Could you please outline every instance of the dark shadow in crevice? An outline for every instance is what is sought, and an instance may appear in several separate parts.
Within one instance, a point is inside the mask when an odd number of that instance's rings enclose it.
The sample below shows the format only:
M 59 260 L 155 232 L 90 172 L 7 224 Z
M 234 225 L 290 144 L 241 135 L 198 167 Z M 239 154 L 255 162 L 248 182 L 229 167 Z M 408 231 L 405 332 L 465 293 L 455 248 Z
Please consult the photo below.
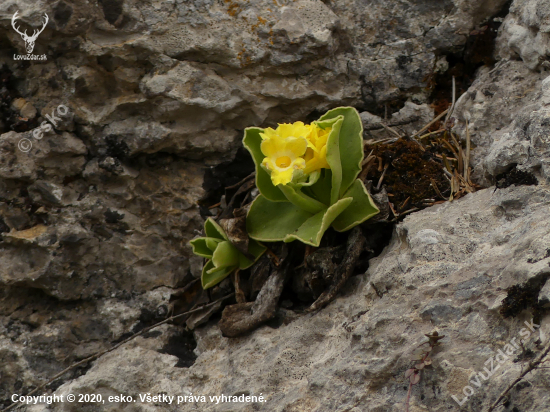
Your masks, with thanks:
M 158 353 L 167 354 L 175 356 L 179 359 L 175 367 L 183 368 L 187 368 L 193 365 L 197 357 L 194 352 L 197 345 L 192 332 L 181 331 L 169 337 L 168 341 Z
M 510 0 L 493 16 L 481 24 L 469 33 L 466 43 L 460 50 L 447 53 L 443 53 L 439 56 L 445 56 L 449 66 L 448 70 L 443 73 L 434 75 L 427 79 L 428 87 L 432 89 L 430 101 L 435 109 L 436 115 L 443 111 L 450 105 L 452 98 L 452 79 L 455 78 L 456 88 L 456 98 L 460 97 L 463 93 L 467 91 L 475 79 L 476 71 L 483 66 L 493 66 L 496 62 L 494 55 L 498 30 L 502 23 L 503 18 L 508 14 L 512 1 Z

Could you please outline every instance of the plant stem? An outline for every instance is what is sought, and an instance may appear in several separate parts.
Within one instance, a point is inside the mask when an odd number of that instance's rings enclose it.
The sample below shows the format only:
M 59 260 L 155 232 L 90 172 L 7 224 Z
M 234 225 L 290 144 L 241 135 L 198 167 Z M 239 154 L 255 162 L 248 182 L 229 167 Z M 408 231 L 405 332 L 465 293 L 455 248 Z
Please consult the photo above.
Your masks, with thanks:
M 545 357 L 550 354 L 550 345 L 548 345 L 538 358 L 531 362 L 528 367 L 525 371 L 521 373 L 519 377 L 515 379 L 491 406 L 487 412 L 492 412 L 499 404 L 513 387 L 524 378 L 524 376 L 538 367 L 541 363 L 545 362 Z
M 406 402 L 406 411 L 404 412 L 409 412 L 409 406 L 410 396 L 412 391 L 412 387 L 413 385 L 411 380 L 409 383 L 409 385 L 408 392 Z

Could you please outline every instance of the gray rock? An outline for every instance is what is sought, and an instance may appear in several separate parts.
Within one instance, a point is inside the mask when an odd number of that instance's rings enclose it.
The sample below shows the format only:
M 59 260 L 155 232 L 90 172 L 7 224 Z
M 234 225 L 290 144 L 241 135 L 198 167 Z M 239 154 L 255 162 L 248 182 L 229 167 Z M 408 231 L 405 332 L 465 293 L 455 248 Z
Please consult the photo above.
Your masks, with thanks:
M 550 308 L 550 282 L 547 281 L 543 288 L 541 290 L 539 294 L 539 303 L 542 307 L 546 308 Z
M 463 386 L 475 386 L 475 392 L 462 409 L 483 411 L 522 370 L 522 362 L 514 362 L 522 350 L 514 348 L 495 374 L 479 388 L 470 382 L 478 378 L 487 360 L 497 355 L 513 339 L 519 340 L 524 321 L 530 321 L 529 313 L 505 320 L 490 308 L 504 289 L 548 272 L 547 261 L 529 263 L 529 257 L 545 255 L 550 229 L 547 210 L 550 194 L 549 188 L 513 187 L 495 192 L 489 189 L 411 215 L 398 225 L 390 245 L 373 261 L 366 275 L 354 278 L 350 287 L 353 292 L 339 298 L 322 311 L 308 316 L 300 316 L 276 329 L 264 325 L 247 337 L 236 339 L 223 338 L 215 322 L 196 329 L 198 359 L 189 369 L 174 368 L 177 358 L 159 354 L 141 339 L 98 360 L 86 375 L 65 384 L 55 392 L 60 395 L 90 392 L 131 394 L 165 392 L 173 396 L 206 395 L 206 402 L 199 403 L 201 410 L 281 410 L 342 411 L 350 409 L 388 411 L 403 410 L 407 389 L 404 371 L 413 364 L 420 344 L 426 341 L 423 334 L 436 330 L 445 337 L 433 356 L 433 365 L 425 370 L 421 382 L 412 391 L 411 409 L 459 410 L 452 395 L 463 401 Z M 511 392 L 511 405 L 526 405 L 527 411 L 548 411 L 545 376 L 542 370 L 531 375 L 529 388 Z M 233 395 L 243 393 L 266 396 L 266 403 L 217 405 L 209 401 L 208 395 Z M 536 331 L 523 342 L 525 347 L 538 352 L 536 341 L 543 336 Z M 518 211 L 512 216 L 505 210 L 510 201 L 516 202 Z M 194 411 L 197 405 L 185 402 L 177 407 L 183 411 Z M 58 411 L 78 410 L 77 404 L 63 403 Z M 140 411 L 151 407 L 138 401 L 134 406 Z M 157 410 L 172 410 L 170 405 L 157 403 Z M 542 327 L 548 328 L 550 317 L 545 316 Z M 37 406 L 27 410 L 40 411 L 47 410 Z M 549 343 L 547 335 L 542 344 Z
M 11 0 L 0 3 L 0 32 L 4 33 L 0 64 L 14 80 L 1 85 L 9 90 L 9 110 L 32 117 L 41 129 L 13 132 L 14 120 L 1 114 L 0 134 L 0 400 L 43 383 L 71 363 L 91 355 L 166 315 L 171 293 L 200 274 L 200 261 L 192 255 L 188 242 L 203 227 L 197 203 L 204 195 L 205 170 L 234 158 L 244 128 L 301 120 L 335 106 L 352 105 L 361 110 L 367 138 L 387 137 L 385 130 L 369 127 L 384 121 L 402 133 L 413 134 L 431 118 L 426 81 L 449 67 L 445 55 L 461 52 L 470 32 L 503 8 L 507 0 L 448 0 L 432 2 L 283 0 L 99 1 L 18 2 Z M 496 67 L 479 69 L 475 81 L 456 106 L 457 131 L 464 140 L 467 119 L 474 149 L 471 162 L 476 182 L 488 186 L 514 164 L 538 177 L 539 185 L 483 190 L 411 215 L 397 225 L 390 244 L 362 276 L 353 277 L 337 300 L 317 314 L 305 315 L 282 309 L 279 328 L 264 326 L 248 336 L 232 340 L 223 337 L 214 321 L 196 328 L 194 349 L 181 340 L 182 326 L 165 325 L 96 360 L 89 370 L 76 370 L 65 375 L 55 394 L 132 395 L 137 402 L 84 406 L 90 410 L 121 409 L 172 411 L 403 411 L 408 387 L 403 373 L 414 364 L 416 350 L 426 341 L 425 334 L 436 330 L 445 337 L 411 396 L 411 411 L 485 410 L 519 374 L 529 359 L 517 349 L 480 388 L 473 382 L 491 357 L 518 335 L 532 314 L 527 309 L 518 318 L 503 319 L 499 312 L 509 287 L 548 274 L 550 156 L 549 152 L 548 5 L 542 0 L 514 0 L 498 36 Z M 543 369 L 510 392 L 510 410 L 549 412 L 548 380 Z M 35 53 L 47 55 L 48 61 L 26 63 L 13 59 L 13 50 L 25 54 L 23 41 L 9 22 L 18 9 L 23 27 L 36 27 L 46 12 L 51 20 L 36 42 Z M 163 392 L 174 396 L 205 395 L 208 401 L 175 405 L 141 403 L 138 394 Z M 539 329 L 522 342 L 525 349 L 536 354 L 549 342 L 550 324 L 546 315 Z M 207 396 L 245 394 L 264 396 L 267 402 L 214 404 Z M 54 405 L 20 406 L 21 411 L 81 411 L 83 404 L 65 402 Z M 466 384 L 476 391 L 461 409 L 451 396 L 462 399 Z M 70 110 L 51 122 L 61 104 Z M 175 367 L 197 355 L 191 367 Z M 386 106 L 402 108 L 385 117 Z M 547 285 L 539 297 L 545 302 Z
M 473 176 L 484 185 L 494 184 L 496 175 L 505 172 L 515 164 L 519 164 L 521 169 L 529 171 L 547 180 L 550 176 L 548 135 L 550 130 L 546 120 L 548 115 L 547 98 L 546 74 L 532 72 L 520 61 L 500 61 L 492 70 L 482 68 L 471 88 L 458 100 L 455 114 L 459 122 L 456 129 L 465 140 L 466 134 L 466 124 L 468 120 L 471 140 L 477 146 L 472 155 Z
M 548 47 L 550 40 L 550 24 L 549 20 L 550 12 L 550 5 L 543 0 L 515 1 L 510 8 L 510 12 L 507 16 L 502 27 L 498 44 L 499 46 L 498 52 L 501 58 L 508 59 L 512 59 L 520 57 L 531 70 L 535 70 L 546 60 L 550 54 Z
M 18 98 L 13 100 L 12 104 L 12 108 L 20 113 L 21 117 L 28 118 L 33 118 L 36 116 L 37 112 L 33 105 L 25 100 L 26 99 L 20 98 Z
M 52 183 L 37 180 L 34 184 L 29 187 L 29 194 L 32 200 L 39 203 L 43 204 L 60 206 L 61 205 L 69 205 L 66 200 L 67 196 L 64 192 L 63 187 L 61 187 Z
M 391 133 L 386 130 L 382 124 L 389 126 L 396 132 L 405 136 L 410 136 L 427 124 L 433 119 L 433 109 L 426 104 L 418 105 L 410 101 L 406 101 L 402 109 L 385 119 L 368 112 L 364 112 L 360 113 L 364 129 L 365 139 L 379 140 L 385 138 L 396 138 L 395 133 Z

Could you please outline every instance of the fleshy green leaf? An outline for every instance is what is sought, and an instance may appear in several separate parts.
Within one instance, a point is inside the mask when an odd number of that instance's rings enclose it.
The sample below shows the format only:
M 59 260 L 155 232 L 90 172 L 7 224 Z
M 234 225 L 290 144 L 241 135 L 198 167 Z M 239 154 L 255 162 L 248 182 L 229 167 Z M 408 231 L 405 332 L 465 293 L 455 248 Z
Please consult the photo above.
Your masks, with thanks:
M 251 255 L 255 257 L 256 260 L 265 252 L 267 248 L 262 244 L 251 238 L 249 242 L 249 246 L 248 250 Z
M 327 206 L 330 205 L 331 184 L 332 180 L 332 173 L 330 169 L 322 169 L 320 177 L 314 185 L 307 187 L 303 187 L 302 190 L 303 193 L 313 198 L 318 200 Z
M 357 111 L 351 107 L 341 107 L 328 111 L 318 120 L 321 121 L 341 116 L 345 117 L 340 129 L 339 150 L 340 159 L 342 170 L 342 178 L 338 198 L 343 198 L 344 194 L 353 183 L 357 177 L 361 169 L 361 163 L 363 159 L 363 128 L 361 120 Z M 327 146 L 327 154 L 329 149 Z
M 260 134 L 264 129 L 253 127 L 245 128 L 245 132 L 243 140 L 243 144 L 251 154 L 255 164 L 256 176 L 256 185 L 261 194 L 266 198 L 272 201 L 277 202 L 288 201 L 280 189 L 273 185 L 271 178 L 268 172 L 261 167 L 261 164 L 265 156 L 263 154 L 261 150 L 261 145 L 262 139 Z
M 212 218 L 208 218 L 205 222 L 204 226 L 206 235 L 207 237 L 214 238 L 222 240 L 228 240 L 227 236 L 223 230 Z
M 284 240 L 286 242 L 290 242 L 297 239 L 306 244 L 316 247 L 318 247 L 324 233 L 336 217 L 341 213 L 351 204 L 353 199 L 349 198 L 345 198 L 340 200 L 330 207 L 314 215 L 301 225 L 296 232 L 288 235 Z
M 327 161 L 331 167 L 332 175 L 330 202 L 331 205 L 336 203 L 339 198 L 339 190 L 342 184 L 343 171 L 343 167 L 340 154 L 340 140 L 342 137 L 341 127 L 343 122 L 343 116 L 339 116 L 337 121 L 333 125 L 331 132 L 327 141 Z
M 207 240 L 212 239 L 203 237 L 201 238 L 197 238 L 190 241 L 191 246 L 192 245 L 193 249 L 193 253 L 199 256 L 204 257 L 210 259 L 212 258 L 212 251 L 207 245 Z
M 239 269 L 246 269 L 253 265 L 258 259 L 267 249 L 265 246 L 253 239 L 250 239 L 249 242 L 248 253 L 254 257 L 254 261 L 249 259 L 241 253 L 239 257 Z
M 294 173 L 292 182 L 294 186 L 299 188 L 304 187 L 308 187 L 316 183 L 319 178 L 321 174 L 321 170 L 318 170 L 314 171 L 308 175 L 304 175 L 299 177 L 296 179 L 295 178 L 301 170 L 295 170 Z
M 301 209 L 307 212 L 312 213 L 316 213 L 327 208 L 327 206 L 320 202 L 306 195 L 299 190 L 294 188 L 291 183 L 287 185 L 279 185 L 281 190 L 289 201 L 296 206 Z
M 289 202 L 274 202 L 266 198 L 260 194 L 254 201 L 251 206 L 247 216 L 247 231 L 250 237 L 259 241 L 269 241 L 267 242 L 282 241 L 288 234 L 297 230 L 313 214 L 300 209 Z
M 237 266 L 239 263 L 239 256 L 240 252 L 229 241 L 225 241 L 219 243 L 215 250 L 213 254 L 212 261 L 214 265 L 215 270 L 225 267 Z
M 331 205 L 337 202 L 339 198 L 339 192 L 342 181 L 342 163 L 339 146 L 342 137 L 341 128 L 344 120 L 344 116 L 336 116 L 336 117 L 326 120 L 315 122 L 321 127 L 325 127 L 332 126 L 332 129 L 327 140 L 327 153 L 326 157 L 332 173 L 332 178 L 330 194 L 330 205 Z
M 227 277 L 236 267 L 225 267 L 218 270 L 212 271 L 212 269 L 215 269 L 212 261 L 208 261 L 204 266 L 202 271 L 201 282 L 203 289 L 206 289 L 214 286 L 219 283 Z
M 205 238 L 206 240 L 206 245 L 210 250 L 212 252 L 216 249 L 217 245 L 221 242 L 223 242 L 223 240 L 215 238 L 212 238 L 208 237 L 210 238 Z
M 238 268 L 245 269 L 251 266 L 265 251 L 266 247 L 251 238 L 248 243 L 248 254 L 254 259 L 251 260 L 237 249 L 229 240 L 225 232 L 212 218 L 208 218 L 205 224 L 205 231 L 208 237 L 204 237 L 195 239 L 190 242 L 193 248 L 193 252 L 198 255 L 209 259 L 203 268 L 201 282 L 204 289 L 211 287 L 222 281 L 226 277 L 233 271 Z
M 238 257 L 239 259 L 238 268 L 241 269 L 245 269 L 251 266 L 255 262 L 249 259 L 241 253 Z
M 353 200 L 349 206 L 336 218 L 332 224 L 332 227 L 339 232 L 343 232 L 348 230 L 370 218 L 379 213 L 379 210 L 374 203 L 363 183 L 357 178 L 344 196 L 346 198 L 352 198 Z

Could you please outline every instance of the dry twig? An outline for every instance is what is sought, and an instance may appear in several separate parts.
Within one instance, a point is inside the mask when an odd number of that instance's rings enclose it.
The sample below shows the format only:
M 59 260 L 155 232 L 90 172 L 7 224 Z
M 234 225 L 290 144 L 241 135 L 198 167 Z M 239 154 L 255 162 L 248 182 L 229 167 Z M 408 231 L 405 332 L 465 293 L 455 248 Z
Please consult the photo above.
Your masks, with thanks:
M 57 374 L 47 382 L 39 386 L 27 394 L 26 396 L 30 396 L 40 391 L 53 382 L 61 377 L 66 373 L 75 368 L 97 359 L 102 356 L 117 349 L 118 348 L 139 336 L 144 334 L 149 331 L 160 326 L 183 316 L 198 312 L 214 305 L 234 295 L 234 293 L 231 293 L 215 301 L 202 306 L 180 314 L 172 316 L 149 327 L 145 328 L 108 349 L 99 352 L 91 356 L 73 364 Z M 18 405 L 18 403 L 14 403 L 1 411 L 0 412 L 6 412 Z
M 308 313 L 314 312 L 325 306 L 333 300 L 344 284 L 348 280 L 352 273 L 363 250 L 366 243 L 366 239 L 362 232 L 360 226 L 356 226 L 350 233 L 347 242 L 345 255 L 342 261 L 339 265 L 333 277 L 332 283 L 329 288 L 322 293 L 317 299 L 307 310 Z
M 435 118 L 425 126 L 419 131 L 414 134 L 413 137 L 416 136 L 420 135 L 420 134 L 429 129 L 430 125 L 431 126 L 438 121 L 444 116 L 448 113 L 449 109 L 447 109 Z
M 380 189 L 383 179 L 387 170 L 390 165 L 390 163 L 388 163 L 384 168 L 377 185 L 376 188 L 377 192 Z
M 519 377 L 514 380 L 491 406 L 486 412 L 491 412 L 495 410 L 495 409 L 499 404 L 505 397 L 513 387 L 523 379 L 525 375 L 537 368 L 541 363 L 545 362 L 545 358 L 550 354 L 550 343 L 539 356 L 539 357 L 532 362 L 530 362 L 526 370 L 521 373 Z
M 453 75 L 452 80 L 452 103 L 445 120 L 445 125 L 447 125 L 452 114 L 454 110 L 456 101 L 456 89 L 455 78 Z
M 399 138 L 403 137 L 395 130 L 391 127 L 383 123 L 380 123 L 385 130 L 393 134 L 398 138 Z

